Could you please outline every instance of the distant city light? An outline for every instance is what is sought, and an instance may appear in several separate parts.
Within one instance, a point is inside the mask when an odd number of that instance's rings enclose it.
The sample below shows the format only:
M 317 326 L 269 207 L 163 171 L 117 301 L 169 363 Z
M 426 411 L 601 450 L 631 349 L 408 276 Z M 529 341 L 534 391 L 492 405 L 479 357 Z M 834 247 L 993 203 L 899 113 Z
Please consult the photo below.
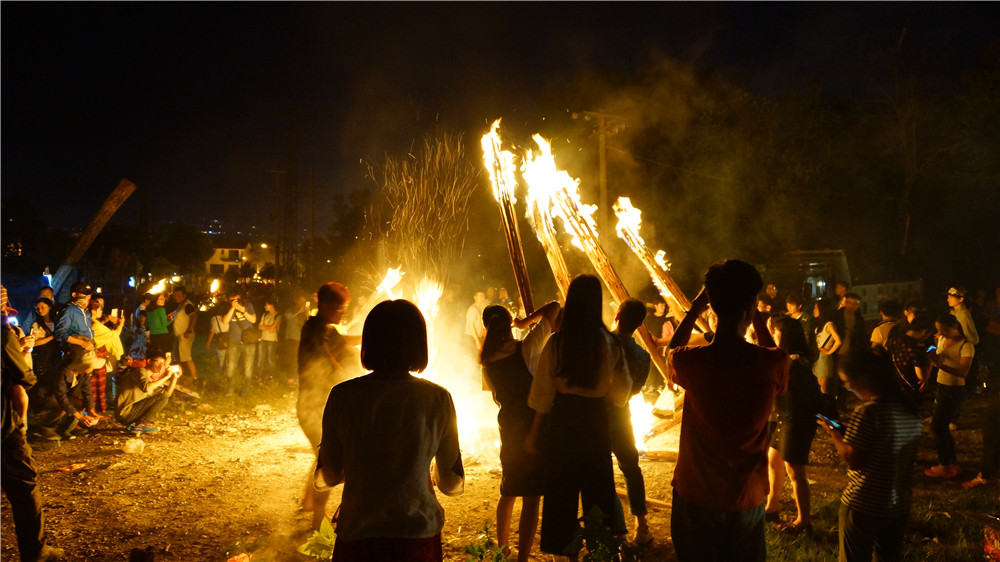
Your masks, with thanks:
M 260 246 L 262 249 L 266 249 L 268 247 L 266 243 L 261 243 Z

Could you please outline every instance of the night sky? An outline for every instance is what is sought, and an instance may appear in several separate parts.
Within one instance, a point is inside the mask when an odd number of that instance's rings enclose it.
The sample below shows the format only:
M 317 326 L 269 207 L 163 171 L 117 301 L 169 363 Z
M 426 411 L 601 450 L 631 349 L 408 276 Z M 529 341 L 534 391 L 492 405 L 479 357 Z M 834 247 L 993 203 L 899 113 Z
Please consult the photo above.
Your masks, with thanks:
M 202 224 L 213 217 L 239 227 L 268 224 L 275 180 L 266 171 L 288 167 L 290 123 L 296 122 L 301 186 L 312 167 L 319 194 L 368 186 L 361 161 L 401 152 L 436 126 L 461 131 L 475 143 L 496 116 L 531 133 L 582 109 L 557 95 L 563 85 L 588 72 L 631 73 L 663 55 L 697 68 L 716 71 L 751 93 L 773 94 L 814 81 L 830 93 L 850 95 L 863 87 L 855 69 L 870 48 L 895 40 L 905 26 L 910 35 L 941 46 L 938 55 L 956 61 L 939 79 L 955 80 L 963 59 L 981 55 L 985 44 L 997 36 L 997 20 L 989 3 L 779 3 L 642 3 L 379 4 L 375 3 L 4 3 L 2 7 L 2 186 L 5 196 L 15 189 L 44 204 L 44 214 L 71 228 L 83 226 L 122 176 L 134 181 L 147 199 L 154 225 L 173 220 Z M 135 221 L 141 199 L 137 192 L 114 220 Z M 329 206 L 317 204 L 321 222 Z

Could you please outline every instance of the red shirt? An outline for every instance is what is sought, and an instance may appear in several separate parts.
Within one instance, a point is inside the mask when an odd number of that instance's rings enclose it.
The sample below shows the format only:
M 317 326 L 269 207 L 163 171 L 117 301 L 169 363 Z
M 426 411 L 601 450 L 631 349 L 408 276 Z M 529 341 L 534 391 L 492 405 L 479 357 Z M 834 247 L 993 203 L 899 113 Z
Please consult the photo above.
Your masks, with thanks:
M 734 348 L 722 348 L 714 344 L 702 347 L 681 347 L 672 351 L 669 359 L 675 382 L 685 389 L 679 449 L 672 485 L 684 500 L 707 508 L 730 512 L 747 510 L 760 506 L 768 494 L 767 451 L 769 446 L 768 423 L 775 396 L 786 392 L 790 363 L 787 353 L 781 350 L 742 343 Z

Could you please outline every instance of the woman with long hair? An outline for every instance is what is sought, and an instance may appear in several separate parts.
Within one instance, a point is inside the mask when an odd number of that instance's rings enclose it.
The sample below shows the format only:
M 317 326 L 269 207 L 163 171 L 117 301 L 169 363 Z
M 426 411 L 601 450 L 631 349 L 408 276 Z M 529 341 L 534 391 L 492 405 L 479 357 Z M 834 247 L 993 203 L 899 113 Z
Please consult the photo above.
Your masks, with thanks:
M 830 377 L 835 375 L 834 362 L 834 356 L 842 344 L 841 336 L 837 331 L 833 319 L 835 310 L 833 301 L 828 299 L 820 299 L 815 302 L 813 311 L 817 359 L 813 366 L 813 372 L 817 379 L 823 394 L 836 392 L 837 385 L 830 382 Z
M 422 372 L 428 364 L 427 334 L 425 321 L 418 308 L 407 300 L 382 301 L 367 316 L 362 333 L 361 362 L 371 373 L 339 384 L 330 391 L 323 416 L 316 484 L 318 489 L 344 483 L 332 562 L 381 560 L 438 561 L 443 559 L 441 534 L 445 514 L 435 495 L 433 485 L 446 495 L 460 495 L 464 490 L 464 470 L 459 445 L 456 411 L 450 393 L 442 387 L 412 374 Z M 429 471 L 433 459 L 435 470 Z
M 154 347 L 165 352 L 169 352 L 173 347 L 173 339 L 168 325 L 169 323 L 164 306 L 166 302 L 166 295 L 163 293 L 154 295 L 146 311 L 147 325 L 149 332 L 149 344 Z
M 577 514 L 581 496 L 585 515 L 598 507 L 604 517 L 603 525 L 611 527 L 616 503 L 606 400 L 620 407 L 627 401 L 631 387 L 631 380 L 620 345 L 602 321 L 602 295 L 600 281 L 594 275 L 578 275 L 569 285 L 560 331 L 551 337 L 543 350 L 535 377 L 532 382 L 528 403 L 536 413 L 525 444 L 529 452 L 542 452 L 547 475 L 542 518 L 541 551 L 564 556 L 577 528 Z M 543 418 L 548 424 L 548 434 L 540 444 Z
M 974 346 L 966 338 L 960 321 L 951 314 L 943 314 L 936 321 L 937 335 L 936 350 L 931 350 L 928 357 L 932 365 L 938 368 L 937 381 L 937 390 L 931 424 L 931 430 L 934 437 L 939 463 L 923 472 L 928 476 L 944 478 L 953 478 L 961 472 L 957 462 L 954 439 L 949 426 L 956 421 L 966 393 L 965 384 L 975 352 Z
M 527 402 L 532 380 L 544 345 L 553 331 L 561 308 L 557 302 L 550 302 L 523 319 L 513 320 L 510 311 L 503 305 L 490 305 L 483 311 L 483 320 L 486 331 L 480 357 L 485 380 L 499 408 L 498 419 L 501 443 L 500 456 L 502 471 L 499 500 L 497 506 L 497 540 L 499 545 L 509 545 L 511 519 L 515 499 L 520 496 L 522 503 L 517 557 L 520 562 L 529 560 L 537 527 L 539 503 L 543 490 L 544 476 L 536 456 L 528 454 L 522 447 L 535 415 Z M 521 341 L 515 340 L 511 326 L 520 329 L 530 329 Z
M 793 521 L 781 527 L 782 531 L 794 534 L 804 531 L 811 532 L 810 509 L 810 495 L 806 470 L 810 448 L 816 432 L 816 415 L 818 410 L 820 391 L 809 357 L 809 346 L 800 321 L 789 316 L 778 319 L 774 326 L 774 338 L 779 348 L 787 352 L 791 360 L 787 393 L 777 396 L 775 407 L 778 417 L 778 425 L 772 437 L 768 454 L 770 487 L 765 510 L 766 518 L 777 520 L 780 509 L 780 497 L 786 471 L 791 482 L 797 513 Z
M 55 322 L 51 315 L 54 305 L 52 300 L 42 297 L 35 302 L 36 315 L 30 328 L 30 334 L 35 337 L 34 346 L 31 351 L 32 361 L 32 368 L 39 384 L 47 384 L 56 369 L 60 356 L 59 344 L 55 340 L 54 330 Z

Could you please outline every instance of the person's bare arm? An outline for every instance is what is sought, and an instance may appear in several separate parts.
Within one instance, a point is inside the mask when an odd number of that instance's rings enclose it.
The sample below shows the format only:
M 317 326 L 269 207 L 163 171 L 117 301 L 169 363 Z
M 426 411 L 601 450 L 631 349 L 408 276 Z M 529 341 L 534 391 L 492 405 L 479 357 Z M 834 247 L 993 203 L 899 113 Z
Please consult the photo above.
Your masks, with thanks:
M 27 420 L 27 415 L 29 398 L 25 387 L 19 384 L 12 384 L 8 390 L 8 397 L 11 401 L 12 409 L 19 414 L 21 420 Z M 25 423 L 22 429 L 26 430 L 27 424 Z
M 90 350 L 94 349 L 93 343 L 89 340 L 85 338 L 74 336 L 67 336 L 67 343 L 76 345 L 81 347 L 86 350 Z
M 708 308 L 709 304 L 708 293 L 703 286 L 698 294 L 692 302 L 690 310 L 685 314 L 669 343 L 671 349 L 684 346 L 689 342 L 692 332 L 700 315 Z
M 555 301 L 551 301 L 524 318 L 514 318 L 512 322 L 513 327 L 519 329 L 525 329 L 529 327 L 537 321 L 543 318 L 547 319 L 550 325 L 554 327 L 560 311 L 560 307 L 559 303 Z
M 828 422 L 824 418 L 819 418 L 816 422 L 826 429 L 834 444 L 840 456 L 851 470 L 855 470 L 863 468 L 867 460 L 867 451 L 855 447 L 845 442 L 843 436 Z
M 757 337 L 758 344 L 761 346 L 771 348 L 777 347 L 775 342 L 767 325 L 767 320 L 756 308 L 753 313 L 752 323 Z

